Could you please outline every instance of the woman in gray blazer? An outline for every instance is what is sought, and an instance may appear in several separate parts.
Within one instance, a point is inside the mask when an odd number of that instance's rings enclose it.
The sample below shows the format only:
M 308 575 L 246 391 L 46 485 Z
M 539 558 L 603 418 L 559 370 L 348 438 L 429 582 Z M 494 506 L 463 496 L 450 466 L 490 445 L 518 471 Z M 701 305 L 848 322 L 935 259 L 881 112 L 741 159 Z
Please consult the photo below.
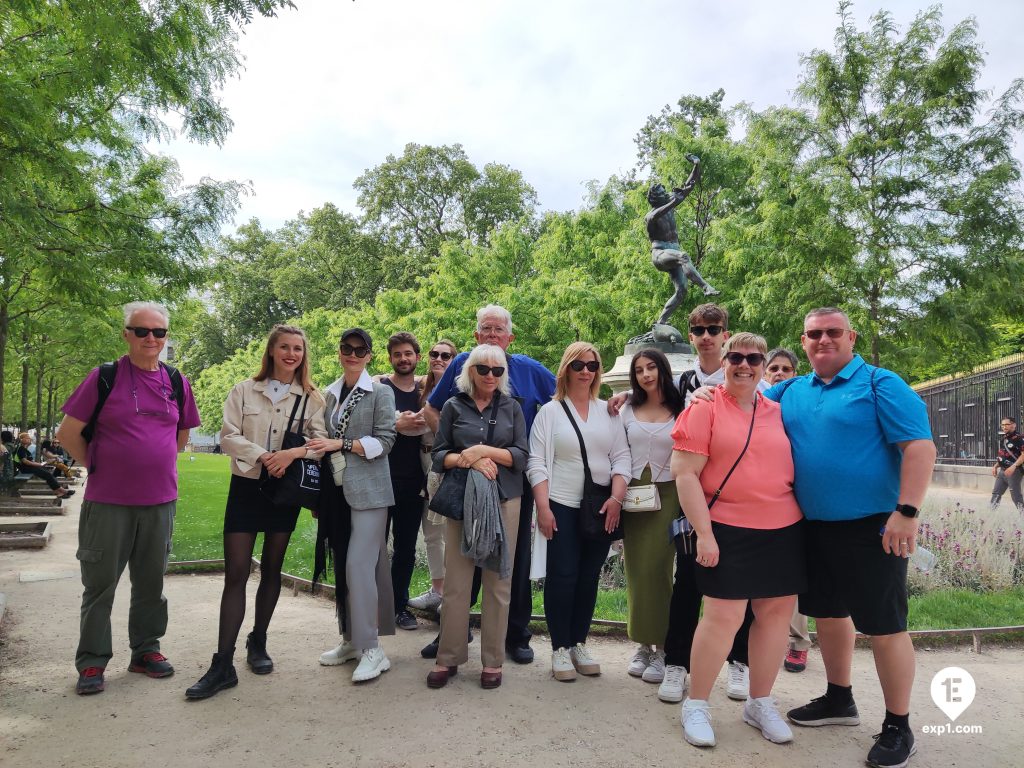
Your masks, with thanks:
M 342 643 L 319 656 L 321 665 L 332 666 L 359 659 L 351 680 L 361 682 L 373 679 L 390 668 L 390 662 L 379 644 L 378 636 L 395 634 L 392 586 L 386 547 L 387 508 L 394 503 L 387 456 L 396 440 L 394 395 L 389 387 L 374 383 L 366 371 L 372 353 L 372 337 L 360 327 L 343 331 L 338 358 L 345 373 L 325 390 L 325 420 L 329 438 L 307 442 L 308 448 L 328 452 L 322 463 L 319 520 L 313 583 L 326 572 L 329 549 L 334 565 L 337 610 Z

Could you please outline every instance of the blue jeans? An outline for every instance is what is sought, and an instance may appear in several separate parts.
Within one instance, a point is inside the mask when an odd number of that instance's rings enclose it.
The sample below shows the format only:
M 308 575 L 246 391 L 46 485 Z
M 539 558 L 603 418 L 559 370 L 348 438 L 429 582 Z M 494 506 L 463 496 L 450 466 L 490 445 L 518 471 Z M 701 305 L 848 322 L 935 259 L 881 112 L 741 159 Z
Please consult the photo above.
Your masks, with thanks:
M 553 649 L 570 648 L 579 643 L 586 643 L 595 607 L 600 573 L 609 551 L 608 543 L 583 539 L 580 535 L 578 522 L 580 510 L 551 501 L 550 507 L 555 519 L 557 529 L 547 547 L 547 573 L 544 583 L 544 609 Z

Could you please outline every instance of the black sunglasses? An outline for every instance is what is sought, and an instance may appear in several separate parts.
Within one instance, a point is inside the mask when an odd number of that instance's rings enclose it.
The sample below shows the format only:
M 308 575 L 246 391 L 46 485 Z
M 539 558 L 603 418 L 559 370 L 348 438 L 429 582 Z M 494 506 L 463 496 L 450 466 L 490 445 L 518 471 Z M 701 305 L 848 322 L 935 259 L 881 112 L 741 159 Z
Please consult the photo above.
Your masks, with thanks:
M 720 334 L 724 331 L 724 327 L 720 325 L 712 325 L 708 326 L 690 326 L 690 332 L 693 336 L 700 337 L 706 332 L 711 336 L 716 336 Z
M 493 375 L 494 377 L 499 378 L 505 373 L 505 367 L 501 366 L 490 366 L 482 364 L 476 364 L 474 367 L 478 375 L 485 376 L 489 373 Z
M 767 372 L 791 372 L 795 369 L 790 365 L 779 364 L 773 363 L 767 367 Z
M 165 337 L 168 332 L 168 328 L 156 328 L 134 327 L 126 326 L 126 330 L 132 331 L 137 338 L 146 338 L 151 332 L 154 338 L 160 339 Z
M 827 334 L 830 339 L 838 339 L 850 331 L 850 329 L 838 328 L 829 328 L 827 329 L 818 329 L 808 330 L 804 332 L 804 335 L 811 340 L 818 340 L 822 338 L 823 334 Z
M 431 359 L 437 359 L 439 358 L 443 361 L 449 361 L 453 356 L 453 354 L 449 352 L 442 352 L 434 350 L 430 350 L 428 354 Z
M 589 361 L 585 362 L 581 360 L 574 360 L 569 363 L 569 367 L 576 372 L 581 372 L 585 368 L 590 372 L 595 373 L 599 370 L 600 364 L 596 361 Z
M 725 359 L 732 365 L 740 365 L 744 360 L 752 367 L 756 367 L 762 364 L 765 359 L 765 355 L 761 353 L 751 353 L 745 354 L 737 352 L 730 352 L 725 355 Z
M 356 347 L 348 344 L 342 343 L 340 347 L 341 353 L 345 355 L 354 355 L 358 358 L 366 357 L 371 351 L 367 346 L 360 346 Z

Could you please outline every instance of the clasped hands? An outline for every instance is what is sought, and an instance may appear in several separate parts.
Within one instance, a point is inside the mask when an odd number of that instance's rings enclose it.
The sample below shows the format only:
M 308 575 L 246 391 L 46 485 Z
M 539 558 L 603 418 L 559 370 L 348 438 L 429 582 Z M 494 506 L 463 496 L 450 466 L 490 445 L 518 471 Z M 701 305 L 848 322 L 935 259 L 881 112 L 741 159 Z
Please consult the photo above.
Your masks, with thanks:
M 259 460 L 267 470 L 269 475 L 276 478 L 282 477 L 289 466 L 295 459 L 305 455 L 306 446 L 300 448 L 276 451 L 272 452 L 269 451 L 264 453 L 260 456 Z
M 486 455 L 488 451 L 488 447 L 484 445 L 476 445 L 463 450 L 457 456 L 457 466 L 465 468 L 470 468 L 475 469 L 483 474 L 488 480 L 496 480 L 498 473 L 498 465 L 490 458 Z

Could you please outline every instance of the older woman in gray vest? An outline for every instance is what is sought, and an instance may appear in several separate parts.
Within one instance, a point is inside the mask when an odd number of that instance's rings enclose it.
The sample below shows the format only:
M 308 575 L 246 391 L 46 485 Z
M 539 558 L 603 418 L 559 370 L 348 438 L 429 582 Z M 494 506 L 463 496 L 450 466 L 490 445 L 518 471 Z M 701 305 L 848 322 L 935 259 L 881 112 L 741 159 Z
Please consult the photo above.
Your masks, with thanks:
M 387 508 L 394 503 L 387 456 L 396 438 L 394 397 L 389 387 L 374 383 L 366 371 L 372 352 L 372 339 L 364 329 L 354 327 L 342 333 L 339 355 L 344 374 L 326 389 L 325 419 L 329 438 L 308 443 L 309 448 L 328 452 L 323 461 L 321 499 L 313 582 L 326 572 L 328 549 L 333 559 L 339 627 L 343 642 L 320 656 L 321 665 L 332 666 L 359 659 L 352 682 L 365 682 L 390 669 L 390 663 L 378 641 L 378 636 L 395 634 L 392 588 L 386 546 Z

